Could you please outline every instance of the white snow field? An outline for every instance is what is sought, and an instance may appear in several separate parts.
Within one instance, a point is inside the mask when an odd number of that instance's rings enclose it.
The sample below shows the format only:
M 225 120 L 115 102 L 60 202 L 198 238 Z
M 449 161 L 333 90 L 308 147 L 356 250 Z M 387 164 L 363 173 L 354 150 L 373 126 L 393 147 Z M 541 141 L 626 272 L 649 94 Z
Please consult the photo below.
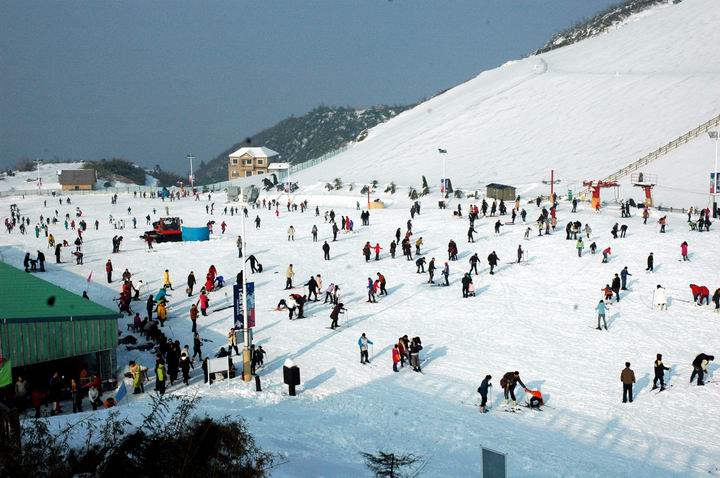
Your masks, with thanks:
M 525 225 L 505 225 L 499 238 L 491 230 L 496 218 L 478 220 L 476 243 L 466 243 L 467 220 L 453 217 L 454 199 L 447 210 L 437 209 L 437 196 L 422 198 L 422 214 L 413 221 L 414 238 L 423 236 L 423 254 L 443 265 L 450 237 L 459 245 L 459 260 L 451 263 L 450 287 L 433 286 L 403 257 L 391 259 L 387 250 L 398 226 L 405 230 L 410 202 L 397 192 L 393 208 L 371 211 L 370 226 L 363 227 L 353 203 L 362 197 L 309 194 L 310 212 L 251 210 L 247 226 L 248 250 L 264 264 L 264 272 L 253 275 L 257 296 L 255 341 L 269 353 L 261 375 L 264 391 L 256 394 L 253 382 L 202 384 L 202 372 L 196 367 L 190 386 L 174 385 L 168 393 L 199 395 L 201 414 L 243 416 L 262 447 L 285 455 L 287 463 L 272 471 L 278 477 L 369 477 L 359 451 L 413 452 L 429 459 L 424 476 L 468 477 L 480 475 L 480 446 L 508 453 L 509 477 L 611 477 L 720 476 L 718 367 L 713 362 L 707 386 L 689 385 L 690 363 L 699 352 L 720 355 L 720 315 L 707 306 L 693 306 L 688 285 L 691 281 L 715 289 L 720 286 L 717 224 L 707 233 L 690 232 L 682 215 L 670 215 L 668 233 L 659 234 L 656 212 L 644 227 L 639 216 L 621 220 L 617 208 L 571 214 L 568 202 L 558 210 L 559 229 L 570 219 L 590 222 L 599 250 L 612 245 L 611 262 L 603 265 L 600 254 L 577 257 L 574 241 L 566 241 L 564 231 L 523 241 Z M 211 310 L 227 303 L 240 265 L 235 246 L 241 218 L 222 215 L 224 194 L 214 194 L 212 200 L 164 202 L 121 194 L 116 206 L 103 194 L 74 196 L 72 205 L 56 206 L 58 200 L 35 197 L 3 199 L 3 219 L 13 201 L 34 223 L 39 215 L 72 214 L 79 205 L 89 225 L 99 218 L 102 227 L 85 232 L 85 265 L 74 265 L 66 250 L 59 266 L 49 252 L 48 271 L 41 277 L 81 294 L 92 271 L 89 297 L 112 308 L 121 282 L 105 283 L 104 262 L 111 257 L 118 277 L 126 267 L 147 285 L 142 299 L 162 285 L 162 270 L 169 268 L 175 289 L 170 298 L 170 319 L 163 331 L 183 344 L 191 344 L 190 302 L 182 292 L 190 269 L 201 279 L 213 263 L 229 285 L 211 294 Z M 140 219 L 157 207 L 153 219 L 165 214 L 164 207 L 190 225 L 227 221 L 226 235 L 215 232 L 210 242 L 158 244 L 151 254 L 138 236 L 145 227 L 118 231 L 108 226 L 109 213 L 130 223 L 127 207 Z M 297 285 L 318 272 L 326 284 L 339 283 L 349 315 L 338 331 L 330 330 L 329 305 L 310 303 L 305 320 L 288 321 L 287 313 L 272 310 L 286 296 L 284 272 L 289 263 L 295 264 Z M 499 381 L 504 372 L 519 370 L 526 385 L 543 391 L 548 406 L 542 412 L 503 413 Z M 609 331 L 595 331 L 595 308 L 604 285 L 627 264 L 631 273 L 628 290 L 608 312 Z M 391 371 L 391 346 L 404 334 L 423 338 L 423 373 Z M 45 250 L 45 238 L 16 232 L 0 234 L 0 258 L 20 268 L 24 251 Z M 313 215 L 316 204 L 352 218 L 356 229 L 332 244 L 331 261 L 323 261 L 321 243 L 331 238 L 330 225 Z M 199 333 L 208 340 L 206 354 L 226 344 L 226 332 L 232 324 L 232 308 L 199 319 Z M 481 256 L 480 275 L 474 277 L 478 297 L 462 299 L 460 280 L 473 251 Z M 282 381 L 282 363 L 289 357 L 299 365 L 303 382 L 297 397 L 289 397 Z M 638 379 L 634 404 L 622 404 L 619 375 L 625 361 L 630 361 Z M 380 271 L 387 277 L 389 295 L 375 304 L 366 304 L 365 281 Z M 132 396 L 117 409 L 135 421 L 149 408 L 151 382 L 144 395 Z M 650 390 L 656 353 L 663 353 L 671 388 L 660 394 Z M 489 414 L 479 414 L 477 386 L 489 372 L 495 390 Z M 118 361 L 123 368 L 131 358 L 153 368 L 153 354 L 118 348 Z M 357 339 L 364 331 L 374 343 L 370 365 L 360 365 Z M 652 293 L 658 283 L 665 286 L 670 297 L 668 311 L 652 310 Z M 380 261 L 365 262 L 360 251 L 366 240 L 383 247 Z M 608 229 L 616 222 L 629 224 L 628 238 L 612 240 Z M 495 276 L 489 276 L 486 256 L 495 249 L 502 260 Z M 125 237 L 120 254 L 111 254 L 110 238 L 117 233 Z M 58 240 L 75 238 L 60 223 L 50 229 Z M 646 256 L 651 250 L 657 256 L 654 274 L 644 273 Z M 77 420 L 97 411 L 51 418 L 57 424 Z M 679 262 L 681 241 L 690 244 L 691 262 Z M 527 263 L 512 265 L 519 243 L 527 252 Z M 538 207 L 524 204 L 530 221 L 538 217 Z M 286 232 L 291 223 L 297 230 L 296 241 L 288 243 Z M 311 225 L 320 227 L 319 243 L 311 242 Z M 215 202 L 215 216 L 204 213 L 208 202 Z M 258 213 L 263 221 L 260 230 L 251 222 Z M 117 322 L 123 334 L 129 318 Z M 134 308 L 144 312 L 144 302 L 135 302 Z M 464 213 L 472 200 L 462 200 Z M 520 402 L 526 398 L 518 386 Z
M 685 0 L 680 3 L 662 5 L 635 16 L 608 33 L 548 53 L 506 63 L 411 109 L 372 129 L 366 139 L 329 160 L 294 176 L 302 182 L 340 178 L 347 182 L 366 182 L 372 179 L 419 187 L 424 174 L 433 187 L 439 184 L 442 173 L 442 158 L 437 148 L 446 149 L 447 175 L 456 187 L 473 190 L 492 182 L 516 185 L 520 194 L 546 193 L 542 180 L 549 180 L 551 168 L 562 182 L 557 191 L 582 190 L 582 181 L 601 179 L 720 114 L 720 31 L 720 11 L 715 0 Z M 676 207 L 707 207 L 709 186 L 715 146 L 705 133 L 667 158 L 640 170 L 658 174 L 657 202 Z M 620 192 L 620 197 L 642 198 L 642 191 L 625 185 Z M 605 198 L 613 199 L 613 191 L 604 191 Z

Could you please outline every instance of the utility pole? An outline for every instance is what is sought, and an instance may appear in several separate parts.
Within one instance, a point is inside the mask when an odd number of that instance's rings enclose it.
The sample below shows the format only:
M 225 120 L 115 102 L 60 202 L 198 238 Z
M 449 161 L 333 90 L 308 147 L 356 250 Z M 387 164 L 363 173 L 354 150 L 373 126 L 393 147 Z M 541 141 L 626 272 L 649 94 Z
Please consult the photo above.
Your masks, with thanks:
M 712 197 L 713 218 L 717 218 L 718 216 L 717 196 L 718 196 L 718 154 L 718 144 L 720 133 L 717 131 L 709 131 L 708 133 L 711 139 L 715 139 L 715 157 L 713 174 Z
M 445 159 L 447 154 L 447 150 L 438 147 L 438 151 L 442 156 L 442 174 L 441 191 L 443 199 L 447 198 L 447 190 L 446 169 L 446 163 Z
M 246 383 L 251 380 L 251 354 L 250 350 L 249 318 L 247 307 L 247 288 L 246 261 L 242 259 L 242 299 L 243 321 L 243 340 L 244 344 L 243 351 L 243 379 Z M 244 209 L 246 206 L 242 187 L 240 193 L 242 209 L 241 216 L 241 222 L 242 248 L 245 255 L 247 255 L 247 249 L 245 225 L 245 218 Z
M 193 164 L 193 160 L 196 158 L 191 154 L 187 154 L 187 159 L 189 160 L 190 166 L 190 175 L 189 179 L 190 179 L 191 190 L 194 190 L 194 185 Z
M 41 184 L 40 170 L 40 166 L 42 162 L 42 160 L 36 159 L 34 162 L 36 163 L 37 177 L 37 185 L 38 189 L 41 189 Z

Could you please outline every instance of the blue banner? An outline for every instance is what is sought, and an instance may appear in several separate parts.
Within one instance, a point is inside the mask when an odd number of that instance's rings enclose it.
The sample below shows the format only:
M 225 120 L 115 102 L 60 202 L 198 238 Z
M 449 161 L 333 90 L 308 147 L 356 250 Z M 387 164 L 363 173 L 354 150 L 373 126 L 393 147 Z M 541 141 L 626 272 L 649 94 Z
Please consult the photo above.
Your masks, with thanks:
M 244 317 L 242 303 L 242 296 L 243 292 L 241 284 L 236 284 L 233 286 L 234 306 L 234 324 L 235 328 L 240 329 L 244 328 Z M 248 327 L 251 328 L 255 327 L 255 309 L 254 286 L 254 282 L 246 282 L 247 290 L 246 304 L 248 312 Z

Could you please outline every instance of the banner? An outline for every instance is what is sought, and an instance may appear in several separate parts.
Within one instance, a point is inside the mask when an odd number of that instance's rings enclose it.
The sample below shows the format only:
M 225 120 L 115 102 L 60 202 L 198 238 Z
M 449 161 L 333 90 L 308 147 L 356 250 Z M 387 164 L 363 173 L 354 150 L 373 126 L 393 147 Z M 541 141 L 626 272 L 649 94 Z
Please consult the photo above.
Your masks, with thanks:
M 118 403 L 125 397 L 127 396 L 127 388 L 125 383 L 124 380 L 122 380 L 115 397 L 115 402 Z
M 720 172 L 718 173 L 710 173 L 710 194 L 716 194 L 719 190 L 720 192 Z
M 441 178 L 441 180 L 440 191 L 443 193 L 447 191 L 449 186 L 449 179 L 445 178 Z
M 234 327 L 240 329 L 244 328 L 244 322 L 242 302 L 242 295 L 243 293 L 241 284 L 236 284 L 233 286 L 234 306 Z M 251 328 L 255 327 L 255 310 L 254 287 L 254 282 L 246 282 L 247 289 L 246 304 L 248 312 L 248 327 Z
M 12 384 L 12 367 L 10 359 L 4 359 L 0 358 L 0 388 L 7 386 Z

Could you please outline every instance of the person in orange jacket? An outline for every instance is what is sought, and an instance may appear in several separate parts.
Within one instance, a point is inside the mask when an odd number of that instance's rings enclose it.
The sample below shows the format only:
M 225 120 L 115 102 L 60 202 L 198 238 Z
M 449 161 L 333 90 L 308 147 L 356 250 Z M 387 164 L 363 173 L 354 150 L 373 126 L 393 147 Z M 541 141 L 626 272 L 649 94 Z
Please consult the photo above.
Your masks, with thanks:
M 538 409 L 545 404 L 542 396 L 542 393 L 538 390 L 532 390 L 525 387 L 525 392 L 531 395 L 528 405 L 531 408 L 536 408 Z
M 397 343 L 393 348 L 392 352 L 393 370 L 395 372 L 399 372 L 397 366 L 401 359 L 400 352 L 398 348 L 398 347 Z

